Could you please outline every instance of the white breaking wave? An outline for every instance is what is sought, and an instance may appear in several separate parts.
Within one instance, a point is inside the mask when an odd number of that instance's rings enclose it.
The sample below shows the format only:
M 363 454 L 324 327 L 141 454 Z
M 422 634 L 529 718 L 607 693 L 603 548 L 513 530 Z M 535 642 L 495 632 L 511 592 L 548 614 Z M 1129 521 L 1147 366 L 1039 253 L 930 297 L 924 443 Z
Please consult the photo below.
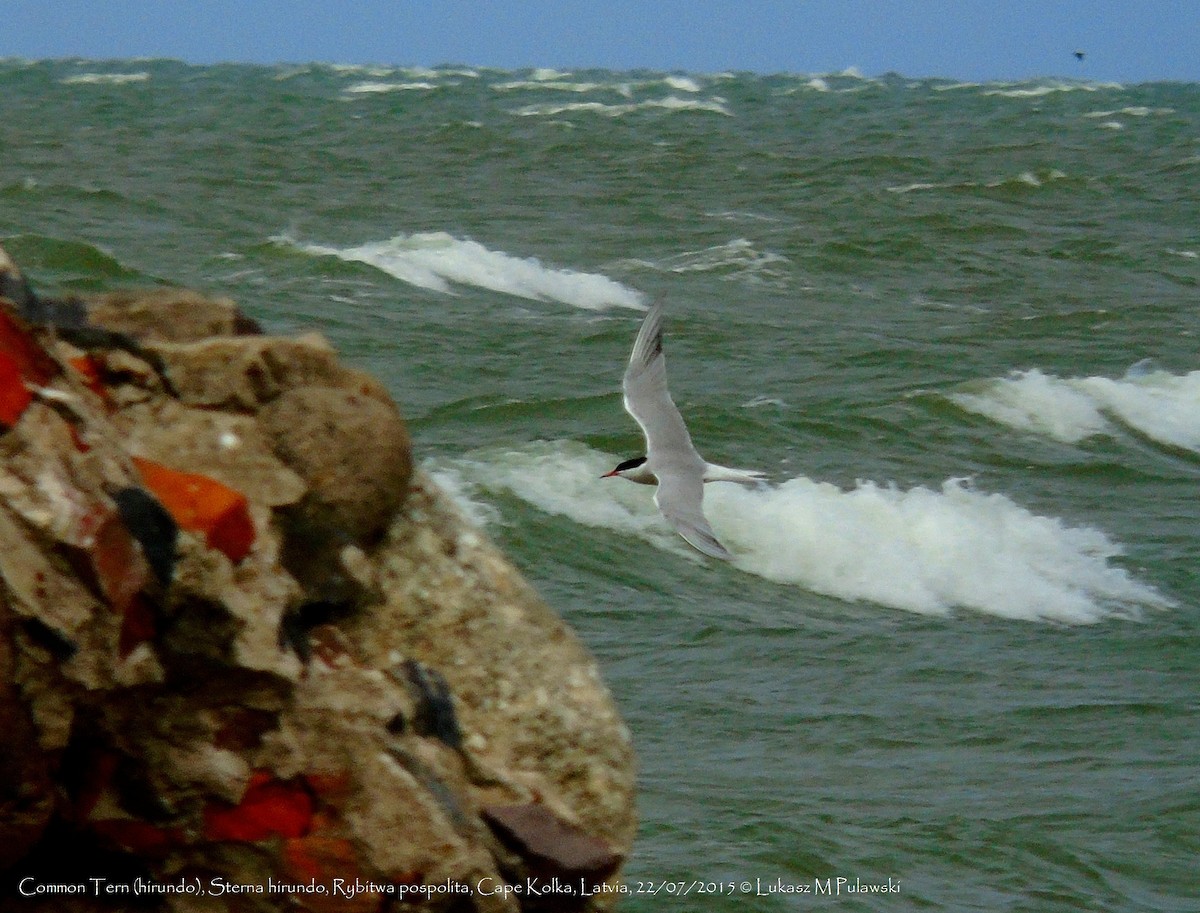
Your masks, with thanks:
M 515 80 L 511 81 L 493 84 L 491 88 L 498 91 L 533 90 L 552 90 L 577 93 L 586 93 L 606 89 L 617 91 L 616 87 L 594 82 L 576 82 L 561 80 Z
M 623 262 L 629 267 L 681 274 L 688 273 L 719 273 L 723 279 L 781 282 L 788 277 L 790 261 L 783 255 L 768 251 L 760 251 L 748 239 L 738 238 L 722 244 L 695 251 L 688 251 L 655 260 L 633 259 Z
M 149 81 L 150 77 L 149 72 L 135 72 L 133 73 L 85 73 L 69 76 L 62 79 L 61 83 L 65 85 L 86 84 L 95 84 L 118 85 Z
M 676 75 L 669 75 L 663 78 L 663 82 L 670 88 L 675 90 L 693 93 L 697 93 L 701 91 L 701 85 L 694 79 L 689 77 Z
M 1038 188 L 1068 178 L 1067 174 L 1057 169 L 1050 169 L 1039 174 L 1027 171 L 1008 177 L 985 182 L 973 181 L 931 182 L 915 182 L 910 184 L 889 186 L 885 189 L 893 193 L 902 194 L 920 191 L 941 189 L 966 190 L 977 188 L 996 189 L 1010 187 L 1027 187 Z
M 663 98 L 620 104 L 609 104 L 598 102 L 583 102 L 536 104 L 523 107 L 513 112 L 520 116 L 552 116 L 567 113 L 584 112 L 595 113 L 611 117 L 619 117 L 633 112 L 658 109 L 675 112 L 694 111 L 718 113 L 727 116 L 733 116 L 727 107 L 724 99 L 717 97 L 710 99 L 682 98 L 671 95 Z
M 457 238 L 443 231 L 396 235 L 391 239 L 345 248 L 300 242 L 288 236 L 277 236 L 271 240 L 314 255 L 336 257 L 343 260 L 368 264 L 400 280 L 425 289 L 452 294 L 454 284 L 478 287 L 531 300 L 551 300 L 589 310 L 600 310 L 614 306 L 645 310 L 644 298 L 640 293 L 602 275 L 548 267 L 535 258 L 521 258 L 489 249 L 473 240 Z
M 1090 624 L 1106 617 L 1135 615 L 1143 608 L 1167 608 L 1173 603 L 1110 562 L 1122 549 L 1101 531 L 1034 514 L 1000 494 L 978 493 L 960 480 L 949 480 L 938 491 L 920 487 L 905 491 L 865 481 L 850 491 L 799 476 L 780 485 L 755 488 L 722 484 L 706 485 L 705 510 L 717 535 L 735 554 L 735 567 L 767 579 L 849 601 L 867 601 L 916 613 L 940 615 L 962 608 L 1011 619 Z M 460 498 L 468 488 L 512 494 L 544 512 L 647 542 L 662 550 L 695 557 L 655 510 L 651 488 L 598 477 L 619 459 L 572 441 L 532 443 L 519 450 L 481 452 L 453 462 Z
M 994 96 L 1014 98 L 1039 98 L 1052 94 L 1078 91 L 1093 92 L 1104 90 L 1120 90 L 1124 88 L 1121 83 L 1050 82 L 1038 85 L 1008 84 L 991 84 L 995 87 L 981 93 L 986 96 Z
M 1117 423 L 1163 445 L 1200 453 L 1200 370 L 1178 376 L 1161 370 L 1131 371 L 1121 380 L 1102 377 L 1062 378 L 1033 369 L 988 381 L 978 388 L 949 394 L 949 398 L 961 407 L 1018 430 L 1039 433 L 1070 444 L 1095 435 L 1115 433 Z
M 346 94 L 356 95 L 363 94 L 379 94 L 400 91 L 421 91 L 438 89 L 439 85 L 425 81 L 396 83 L 388 82 L 368 81 L 359 83 L 348 87 L 343 90 Z
M 1175 108 L 1152 108 L 1144 106 L 1128 106 L 1120 109 L 1088 112 L 1081 116 L 1085 118 L 1110 118 L 1117 115 L 1122 115 L 1134 117 L 1144 117 L 1152 115 L 1167 115 L 1175 113 Z

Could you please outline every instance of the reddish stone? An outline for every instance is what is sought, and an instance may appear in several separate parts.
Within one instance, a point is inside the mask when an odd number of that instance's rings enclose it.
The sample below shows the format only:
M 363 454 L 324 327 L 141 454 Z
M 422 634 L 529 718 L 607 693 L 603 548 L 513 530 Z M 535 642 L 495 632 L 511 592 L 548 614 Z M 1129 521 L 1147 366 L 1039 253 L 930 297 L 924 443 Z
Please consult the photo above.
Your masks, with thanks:
M 93 535 L 93 541 L 88 550 L 89 558 L 102 594 L 113 609 L 122 614 L 126 613 L 135 596 L 141 591 L 148 579 L 150 570 L 138 546 L 118 514 L 110 513 L 100 519 Z
M 0 350 L 0 424 L 9 427 L 14 426 L 33 399 L 32 394 L 26 387 L 19 366 L 12 356 Z
M 285 840 L 283 856 L 287 874 L 294 882 L 305 883 L 313 882 L 328 885 L 336 878 L 351 882 L 368 879 L 361 869 L 356 848 L 351 841 L 342 837 L 314 833 L 304 837 Z M 371 890 L 349 898 L 300 893 L 293 895 L 292 900 L 303 908 L 318 913 L 375 913 L 380 910 L 385 896 Z
M 146 486 L 182 528 L 204 533 L 209 547 L 221 551 L 235 563 L 246 557 L 255 541 L 255 530 L 249 514 L 248 501 L 243 494 L 210 477 L 176 470 L 146 459 L 134 457 L 133 460 Z
M 69 359 L 68 363 L 81 377 L 85 385 L 104 401 L 106 406 L 111 406 L 111 401 L 104 383 L 100 367 L 96 360 L 90 355 L 85 355 Z
M 616 871 L 622 859 L 606 841 L 588 834 L 577 826 L 563 821 L 541 803 L 526 803 L 518 805 L 488 806 L 482 809 L 484 819 L 500 839 L 529 865 L 531 874 L 545 878 L 557 877 L 569 880 L 584 879 L 595 886 Z
M 0 354 L 6 355 L 15 363 L 20 375 L 30 382 L 39 386 L 43 386 L 60 371 L 57 364 L 34 338 L 25 324 L 10 311 L 9 307 L 0 307 Z
M 289 838 L 303 837 L 310 832 L 314 811 L 314 801 L 301 779 L 286 782 L 275 779 L 268 771 L 258 771 L 253 775 L 240 803 L 234 807 L 224 803 L 215 803 L 204 810 L 204 833 L 209 839 L 217 841 L 254 842 L 274 836 Z
M 350 793 L 352 785 L 352 780 L 348 771 L 338 771 L 326 773 L 308 773 L 303 777 L 313 792 L 325 803 L 340 805 Z
M 93 448 L 83 438 L 78 428 L 73 424 L 68 424 L 68 429 L 74 445 L 76 449 L 81 453 L 87 453 Z
M 134 597 L 125 610 L 119 637 L 119 655 L 124 660 L 139 644 L 152 641 L 157 633 L 157 627 L 154 612 L 146 600 L 139 595 Z
M 346 873 L 358 872 L 357 856 L 354 846 L 348 839 L 314 833 L 306 836 L 285 840 L 284 857 L 289 871 L 303 880 L 329 881 L 333 877 L 346 877 Z

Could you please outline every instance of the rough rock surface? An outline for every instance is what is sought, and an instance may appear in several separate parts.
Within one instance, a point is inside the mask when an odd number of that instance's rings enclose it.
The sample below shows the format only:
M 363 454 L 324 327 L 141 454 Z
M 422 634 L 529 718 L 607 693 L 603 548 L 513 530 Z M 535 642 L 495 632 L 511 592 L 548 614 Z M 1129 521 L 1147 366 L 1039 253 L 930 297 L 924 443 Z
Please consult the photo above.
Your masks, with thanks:
M 407 431 L 395 405 L 377 380 L 342 365 L 320 336 L 267 337 L 229 301 L 172 289 L 57 302 L 35 294 L 0 250 L 0 728 L 0 907 L 26 910 L 317 911 L 451 910 L 456 911 L 583 910 L 607 908 L 635 830 L 633 758 L 629 738 L 593 661 L 574 635 L 426 476 L 413 470 Z M 159 889 L 135 899 L 102 891 L 93 880 Z

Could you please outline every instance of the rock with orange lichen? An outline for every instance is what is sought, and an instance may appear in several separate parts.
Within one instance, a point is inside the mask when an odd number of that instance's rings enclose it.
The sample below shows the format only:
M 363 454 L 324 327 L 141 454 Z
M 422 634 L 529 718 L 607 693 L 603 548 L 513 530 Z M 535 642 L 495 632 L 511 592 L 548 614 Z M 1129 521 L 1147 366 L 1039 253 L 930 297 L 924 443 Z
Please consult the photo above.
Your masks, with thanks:
M 0 908 L 13 896 L 16 874 L 41 873 L 59 883 L 99 877 L 118 883 L 236 885 L 237 891 L 161 894 L 161 909 L 176 911 L 454 911 L 591 910 L 606 907 L 614 892 L 590 893 L 615 880 L 634 835 L 634 768 L 629 736 L 589 654 L 556 614 L 412 462 L 408 435 L 397 407 L 377 380 L 344 365 L 320 336 L 267 336 L 230 301 L 170 288 L 55 301 L 38 297 L 0 250 L 0 658 L 0 838 Z M 131 910 L 118 897 L 20 898 L 23 910 Z M 545 897 L 475 888 L 559 877 L 586 892 Z

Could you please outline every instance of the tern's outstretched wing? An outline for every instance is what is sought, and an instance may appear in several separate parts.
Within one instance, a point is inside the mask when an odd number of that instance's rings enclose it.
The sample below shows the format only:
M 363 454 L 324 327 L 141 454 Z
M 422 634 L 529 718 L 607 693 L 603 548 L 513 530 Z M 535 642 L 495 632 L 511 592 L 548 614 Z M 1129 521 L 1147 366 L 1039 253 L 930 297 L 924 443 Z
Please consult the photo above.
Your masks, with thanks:
M 654 499 L 661 513 L 681 536 L 692 546 L 708 556 L 729 561 L 733 557 L 716 537 L 702 510 L 703 484 L 702 477 L 696 474 L 659 474 L 659 484 Z
M 643 323 L 635 342 L 623 380 L 624 402 L 626 409 L 642 428 L 647 444 L 647 455 L 651 464 L 663 466 L 675 464 L 684 465 L 695 462 L 703 466 L 703 461 L 695 450 L 683 418 L 672 400 L 667 387 L 665 362 L 662 346 L 663 305 L 660 300 L 652 306 Z

